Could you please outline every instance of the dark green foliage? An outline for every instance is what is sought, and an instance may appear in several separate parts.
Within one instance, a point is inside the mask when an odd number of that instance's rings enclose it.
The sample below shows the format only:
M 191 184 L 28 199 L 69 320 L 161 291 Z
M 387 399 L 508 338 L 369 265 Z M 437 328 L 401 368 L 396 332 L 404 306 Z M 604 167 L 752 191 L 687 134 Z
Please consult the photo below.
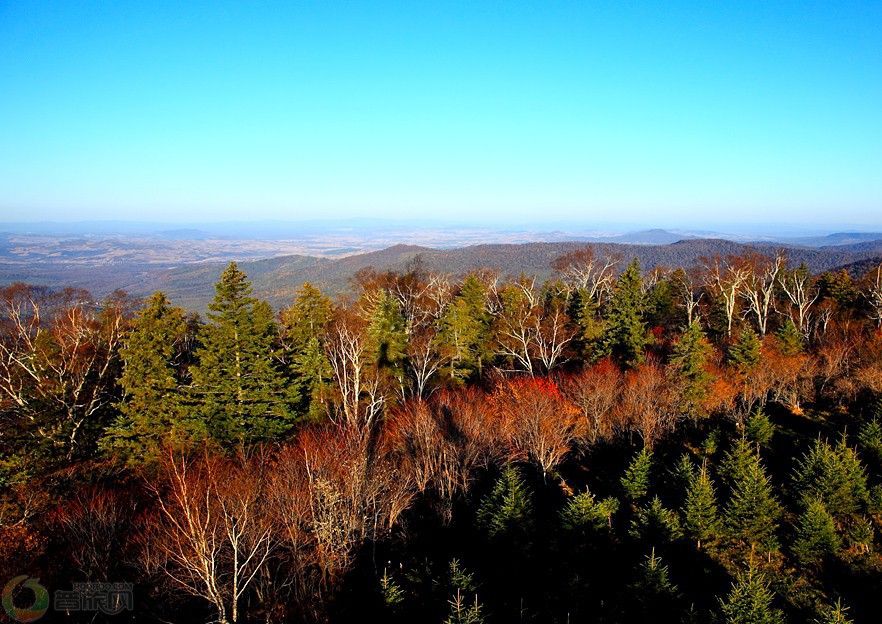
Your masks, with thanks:
M 627 610 L 632 621 L 660 621 L 664 622 L 673 621 L 680 610 L 681 595 L 679 589 L 670 579 L 668 568 L 656 554 L 654 547 L 639 568 L 637 577 L 627 588 Z
M 761 350 L 761 343 L 759 337 L 753 329 L 745 325 L 738 336 L 736 342 L 729 347 L 728 356 L 729 361 L 740 373 L 745 375 L 750 373 L 760 361 L 762 355 Z
M 771 421 L 763 410 L 757 409 L 751 415 L 745 424 L 745 432 L 747 439 L 762 447 L 767 447 L 770 443 L 775 432 L 775 426 Z
M 489 494 L 482 500 L 477 513 L 477 522 L 491 539 L 516 538 L 528 535 L 534 523 L 533 493 L 525 483 L 518 469 L 508 465 L 503 471 Z
M 804 348 L 804 337 L 795 324 L 790 318 L 786 318 L 781 326 L 775 334 L 781 351 L 785 355 L 795 355 L 803 352 Z
M 814 624 L 853 624 L 853 620 L 849 618 L 847 614 L 848 608 L 842 605 L 841 599 L 837 599 L 836 603 L 832 604 L 823 609 L 818 618 L 814 619 Z
M 866 460 L 875 462 L 877 464 L 882 463 L 882 425 L 876 417 L 864 423 L 859 430 L 858 437 L 859 447 L 861 454 Z
M 729 594 L 720 606 L 722 621 L 726 624 L 782 624 L 785 622 L 782 612 L 773 606 L 773 595 L 763 574 L 751 567 L 748 571 L 738 574 Z
M 619 508 L 618 498 L 610 497 L 598 502 L 592 493 L 586 490 L 570 499 L 560 514 L 561 527 L 568 531 L 586 533 L 610 528 L 613 516 Z
M 869 498 L 869 493 L 865 471 L 854 449 L 848 446 L 844 435 L 839 444 L 834 448 L 824 441 L 818 439 L 807 453 L 797 463 L 793 486 L 806 505 L 813 500 L 820 500 L 828 511 L 838 520 L 855 514 L 866 508 Z
M 811 500 L 799 519 L 796 535 L 792 550 L 802 564 L 816 564 L 822 562 L 824 558 L 836 552 L 840 546 L 840 542 L 833 519 L 820 500 Z
M 128 463 L 135 464 L 156 461 L 164 444 L 180 448 L 191 444 L 206 435 L 199 421 L 189 417 L 180 400 L 181 367 L 187 330 L 187 324 L 183 310 L 172 306 L 163 293 L 156 292 L 139 312 L 120 352 L 120 356 L 125 364 L 119 383 L 123 391 L 123 399 L 119 405 L 120 415 L 106 431 L 100 446 L 107 452 L 116 455 Z
M 665 507 L 657 496 L 647 504 L 638 508 L 632 519 L 629 532 L 632 537 L 651 545 L 660 545 L 669 543 L 681 537 L 683 533 L 679 518 L 676 512 Z
M 708 473 L 707 466 L 703 465 L 701 469 L 691 482 L 687 492 L 683 510 L 685 533 L 696 542 L 697 548 L 701 549 L 703 543 L 718 537 L 720 529 L 720 521 L 714 485 Z
M 776 534 L 782 510 L 773 492 L 772 485 L 756 453 L 752 451 L 745 441 L 741 440 L 727 456 L 725 464 L 727 477 L 730 482 L 730 498 L 725 510 L 725 523 L 728 535 L 733 540 L 768 551 L 776 550 L 778 546 Z
M 368 348 L 379 369 L 383 371 L 401 383 L 404 376 L 404 364 L 407 346 L 406 322 L 398 302 L 385 289 L 379 291 L 370 311 L 370 320 L 367 330 Z
M 192 394 L 197 409 L 210 435 L 223 445 L 228 446 L 281 437 L 290 430 L 296 420 L 289 408 L 292 397 L 281 373 L 276 355 L 277 331 L 269 305 L 252 297 L 250 285 L 245 275 L 231 262 L 217 283 L 215 299 L 209 307 L 208 322 L 200 332 L 201 348 L 197 351 L 198 363 L 192 370 L 193 383 Z
M 621 484 L 624 491 L 629 500 L 633 502 L 639 502 L 647 496 L 649 490 L 650 484 L 652 464 L 652 451 L 644 447 L 634 458 L 625 473 L 621 480 Z
M 706 409 L 704 405 L 708 397 L 713 376 L 707 371 L 707 363 L 713 349 L 704 334 L 698 321 L 694 320 L 676 342 L 671 359 L 671 363 L 677 379 L 681 394 L 681 408 L 686 415 L 697 417 L 706 415 Z
M 645 305 L 640 267 L 638 262 L 635 258 L 617 280 L 607 312 L 604 317 L 607 326 L 603 340 L 604 351 L 612 355 L 625 366 L 632 367 L 642 363 L 645 357 L 645 348 L 649 341 L 643 317 Z
M 486 296 L 485 287 L 477 276 L 469 275 L 463 282 L 459 293 L 450 304 L 440 321 L 440 329 L 437 338 L 439 348 L 449 361 L 448 374 L 451 379 L 462 381 L 474 374 L 480 374 L 483 366 L 490 354 L 489 339 L 490 317 L 486 308 Z

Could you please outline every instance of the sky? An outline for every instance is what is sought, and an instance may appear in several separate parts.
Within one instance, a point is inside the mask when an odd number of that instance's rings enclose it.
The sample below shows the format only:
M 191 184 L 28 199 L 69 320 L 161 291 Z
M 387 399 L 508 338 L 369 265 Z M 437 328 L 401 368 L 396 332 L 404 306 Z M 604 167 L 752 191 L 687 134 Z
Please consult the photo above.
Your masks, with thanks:
M 554 221 L 612 222 L 661 227 L 749 222 L 882 227 L 882 2 L 627 2 L 500 1 L 300 2 L 169 2 L 0 0 L 0 221 L 147 220 L 169 222 L 426 217 L 501 223 Z

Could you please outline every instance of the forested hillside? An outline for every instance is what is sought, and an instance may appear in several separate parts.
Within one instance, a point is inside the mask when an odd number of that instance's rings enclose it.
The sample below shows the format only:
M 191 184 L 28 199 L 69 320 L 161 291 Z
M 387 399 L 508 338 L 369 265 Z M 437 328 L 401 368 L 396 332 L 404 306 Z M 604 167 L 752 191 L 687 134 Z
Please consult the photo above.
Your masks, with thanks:
M 882 606 L 882 265 L 857 276 L 838 270 L 823 250 L 754 249 L 731 243 L 687 241 L 665 246 L 576 245 L 484 246 L 448 251 L 401 247 L 341 260 L 299 267 L 282 280 L 278 260 L 222 270 L 205 315 L 194 314 L 160 291 L 140 301 L 118 291 L 97 304 L 88 292 L 12 284 L 0 290 L 0 568 L 4 579 L 27 573 L 54 590 L 82 581 L 134 582 L 134 610 L 118 617 L 151 622 L 417 622 L 434 623 L 717 622 L 730 624 L 878 622 Z M 331 283 L 354 275 L 348 296 L 304 282 L 289 294 L 288 283 L 315 270 Z M 288 298 L 278 313 L 266 299 Z

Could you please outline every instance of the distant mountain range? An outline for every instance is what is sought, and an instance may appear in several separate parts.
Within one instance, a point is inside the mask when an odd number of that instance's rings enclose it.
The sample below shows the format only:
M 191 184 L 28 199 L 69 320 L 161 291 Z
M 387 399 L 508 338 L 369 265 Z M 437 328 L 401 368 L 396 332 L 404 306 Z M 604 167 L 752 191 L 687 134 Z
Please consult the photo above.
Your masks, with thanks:
M 256 294 L 278 307 L 288 304 L 299 286 L 307 280 L 334 296 L 349 291 L 352 278 L 360 269 L 403 270 L 417 258 L 427 270 L 458 275 L 481 268 L 493 269 L 505 275 L 529 274 L 543 280 L 552 274 L 552 262 L 561 255 L 590 244 L 599 255 L 617 255 L 625 261 L 637 257 L 645 270 L 658 266 L 694 266 L 702 257 L 734 255 L 754 251 L 771 254 L 780 249 L 786 250 L 792 264 L 804 263 L 815 272 L 844 267 L 861 275 L 882 260 L 882 233 L 841 233 L 776 241 L 740 242 L 657 229 L 624 234 L 594 236 L 565 241 L 481 244 L 443 248 L 431 246 L 398 244 L 362 253 L 341 252 L 331 255 L 273 253 L 276 247 L 265 241 L 239 241 L 234 244 L 199 237 L 199 233 L 184 229 L 166 232 L 167 244 L 152 246 L 150 238 L 89 239 L 72 244 L 66 238 L 53 249 L 41 235 L 23 239 L 20 235 L 0 236 L 0 284 L 23 281 L 55 287 L 75 286 L 89 289 L 100 297 L 119 287 L 138 296 L 162 289 L 181 306 L 203 311 L 213 295 L 213 285 L 228 261 L 235 258 L 253 281 Z M 176 254 L 184 256 L 175 263 Z

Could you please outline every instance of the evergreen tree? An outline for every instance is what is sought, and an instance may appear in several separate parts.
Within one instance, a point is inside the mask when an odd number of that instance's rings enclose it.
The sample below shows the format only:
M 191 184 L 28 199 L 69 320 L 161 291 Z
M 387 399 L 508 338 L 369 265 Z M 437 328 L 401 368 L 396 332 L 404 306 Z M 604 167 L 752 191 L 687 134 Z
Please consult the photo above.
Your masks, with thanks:
M 818 439 L 807 453 L 797 463 L 794 479 L 794 489 L 802 498 L 803 504 L 807 506 L 810 501 L 820 500 L 828 511 L 836 518 L 840 519 L 857 514 L 866 507 L 869 497 L 866 474 L 854 450 L 848 446 L 844 436 L 835 449 L 824 441 Z
M 469 275 L 462 283 L 459 294 L 455 297 L 440 320 L 440 330 L 437 337 L 439 348 L 449 362 L 449 376 L 455 380 L 462 381 L 474 374 L 480 375 L 483 366 L 489 354 L 489 339 L 488 332 L 491 320 L 486 308 L 486 295 L 484 286 L 476 275 Z
M 643 362 L 645 357 L 644 351 L 648 343 L 647 330 L 643 319 L 644 309 L 644 297 L 641 273 L 638 261 L 634 259 L 618 279 L 605 318 L 607 327 L 603 341 L 604 352 L 612 355 L 626 366 L 633 367 Z
M 211 435 L 223 445 L 241 444 L 278 437 L 289 431 L 296 420 L 288 407 L 292 397 L 277 366 L 275 341 L 277 334 L 270 305 L 251 297 L 251 284 L 234 263 L 230 263 L 217 284 L 215 300 L 209 305 L 209 322 L 204 326 L 200 335 L 202 346 L 197 352 L 198 364 L 192 369 L 194 401 Z
M 633 538 L 643 540 L 646 544 L 656 545 L 669 543 L 681 537 L 682 531 L 678 515 L 672 510 L 666 508 L 656 495 L 648 504 L 638 508 L 631 522 L 629 533 Z
M 676 374 L 681 391 L 682 409 L 684 413 L 695 418 L 707 414 L 704 405 L 710 392 L 710 385 L 713 379 L 706 367 L 712 348 L 705 336 L 698 321 L 694 320 L 676 343 L 671 358 L 671 364 Z
M 729 347 L 728 356 L 729 362 L 743 375 L 748 375 L 753 371 L 760 361 L 762 356 L 761 351 L 761 343 L 759 337 L 753 329 L 746 325 L 741 331 L 736 342 Z
M 696 541 L 697 548 L 701 549 L 702 543 L 715 538 L 719 533 L 720 523 L 714 486 L 705 464 L 692 481 L 687 492 L 683 511 L 686 534 Z
M 586 490 L 570 499 L 560 514 L 561 525 L 566 531 L 587 533 L 611 528 L 612 516 L 617 512 L 619 505 L 618 499 L 610 497 L 598 502 L 592 493 Z
M 766 580 L 762 574 L 751 567 L 747 572 L 738 574 L 729 594 L 725 601 L 721 601 L 721 609 L 723 621 L 727 624 L 783 624 L 785 620 L 781 611 L 773 607 L 773 595 Z
M 804 346 L 804 337 L 793 321 L 789 318 L 787 318 L 776 333 L 776 336 L 781 353 L 785 355 L 795 355 L 803 352 Z
M 873 462 L 876 464 L 882 464 L 882 425 L 876 417 L 863 424 L 858 433 L 858 440 L 862 456 L 865 460 Z
M 746 438 L 760 446 L 767 447 L 771 441 L 775 431 L 775 426 L 762 409 L 756 409 L 747 420 L 745 427 Z
M 652 463 L 652 451 L 645 447 L 634 457 L 621 480 L 621 484 L 624 491 L 629 500 L 633 502 L 638 502 L 647 496 L 650 485 Z
M 325 397 L 328 382 L 331 376 L 330 364 L 322 346 L 333 311 L 331 301 L 310 283 L 304 283 L 295 295 L 292 305 L 280 313 L 284 355 L 291 379 L 291 391 L 295 396 L 295 404 L 294 408 L 297 413 L 306 414 L 309 420 L 319 420 L 327 414 Z
M 848 608 L 842 605 L 841 599 L 837 599 L 836 603 L 828 606 L 823 609 L 819 617 L 814 620 L 814 624 L 853 624 L 853 620 L 847 616 Z
M 179 395 L 180 376 L 179 371 L 187 330 L 187 323 L 183 310 L 172 306 L 164 294 L 159 291 L 150 297 L 143 308 L 138 312 L 120 353 L 125 368 L 118 382 L 123 391 L 122 401 L 118 405 L 120 415 L 106 431 L 100 446 L 107 452 L 117 454 L 132 464 L 156 461 L 163 445 L 184 446 L 203 436 L 199 422 L 187 417 L 187 413 L 182 407 Z
M 403 382 L 407 343 L 406 322 L 398 301 L 384 289 L 379 292 L 370 312 L 370 321 L 367 329 L 368 345 L 369 351 L 373 357 L 379 370 L 386 372 L 400 384 Z
M 840 546 L 840 541 L 836 531 L 833 518 L 828 512 L 820 500 L 811 500 L 799 520 L 796 536 L 793 547 L 793 551 L 802 564 L 818 564 L 827 556 L 836 552 Z
M 676 621 L 680 608 L 681 595 L 679 589 L 670 579 L 668 568 L 656 554 L 654 547 L 640 567 L 637 578 L 628 586 L 625 600 L 627 605 L 626 610 L 635 622 L 659 621 L 664 622 Z
M 725 512 L 725 521 L 728 534 L 733 539 L 771 551 L 777 549 L 776 533 L 782 510 L 773 493 L 773 489 L 757 454 L 751 451 L 743 439 L 728 456 L 726 463 L 731 481 L 731 496 Z
M 533 495 L 516 468 L 508 465 L 503 471 L 491 491 L 480 504 L 477 515 L 477 522 L 486 532 L 491 539 L 505 538 L 524 538 L 532 531 L 533 521 Z

